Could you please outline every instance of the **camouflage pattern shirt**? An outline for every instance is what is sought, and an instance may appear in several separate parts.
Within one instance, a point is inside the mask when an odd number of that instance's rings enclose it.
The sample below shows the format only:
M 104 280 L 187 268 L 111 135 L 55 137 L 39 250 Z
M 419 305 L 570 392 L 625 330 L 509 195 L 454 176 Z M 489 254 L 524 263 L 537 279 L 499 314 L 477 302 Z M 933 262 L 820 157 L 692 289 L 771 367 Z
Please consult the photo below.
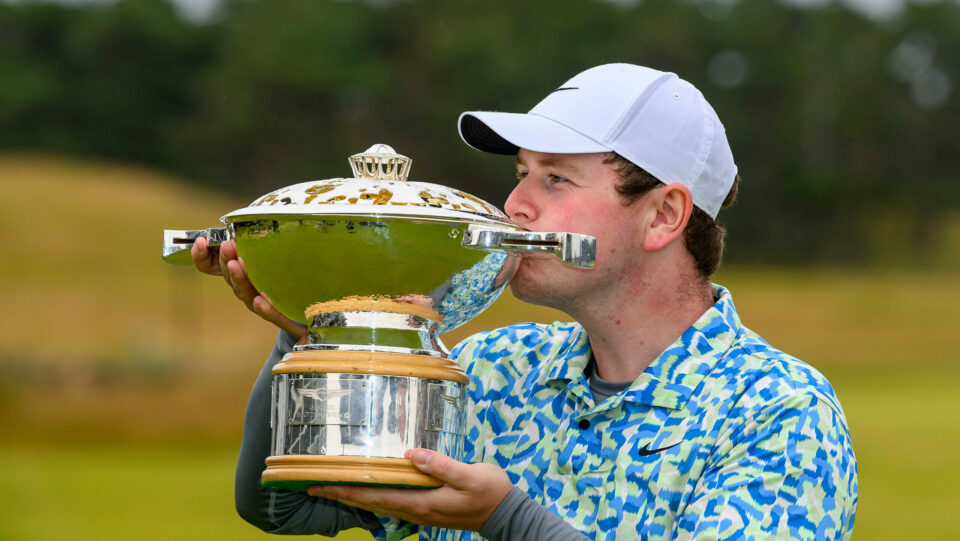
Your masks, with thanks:
M 596 404 L 583 374 L 591 356 L 589 338 L 577 323 L 520 324 L 472 336 L 454 348 L 453 355 L 471 378 L 465 462 L 491 462 L 503 468 L 517 487 L 591 539 L 849 539 L 853 529 L 858 493 L 857 467 L 844 414 L 832 387 L 816 369 L 774 348 L 741 324 L 728 290 L 715 285 L 716 302 L 624 391 Z M 376 536 L 397 539 L 419 530 L 424 539 L 476 539 L 477 533 L 418 526 L 384 517 Z

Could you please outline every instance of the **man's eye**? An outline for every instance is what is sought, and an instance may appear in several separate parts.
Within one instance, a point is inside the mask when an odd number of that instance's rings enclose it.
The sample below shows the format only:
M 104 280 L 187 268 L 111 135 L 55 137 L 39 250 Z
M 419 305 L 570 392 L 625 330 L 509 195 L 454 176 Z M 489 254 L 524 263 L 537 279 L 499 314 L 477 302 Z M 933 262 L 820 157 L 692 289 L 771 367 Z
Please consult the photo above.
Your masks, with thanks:
M 526 171 L 522 171 L 518 170 L 517 172 L 516 170 L 516 179 L 518 182 L 523 180 L 526 177 L 527 173 Z
M 550 174 L 552 175 L 548 175 L 548 182 L 552 184 L 554 184 L 563 182 L 567 182 L 566 178 Z

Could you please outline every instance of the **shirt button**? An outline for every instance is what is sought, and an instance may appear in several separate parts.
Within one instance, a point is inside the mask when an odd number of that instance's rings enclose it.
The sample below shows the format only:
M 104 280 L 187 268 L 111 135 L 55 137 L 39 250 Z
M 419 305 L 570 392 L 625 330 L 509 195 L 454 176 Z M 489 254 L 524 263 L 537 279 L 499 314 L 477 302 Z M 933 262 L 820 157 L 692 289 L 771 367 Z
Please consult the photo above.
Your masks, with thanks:
M 578 425 L 581 430 L 585 430 L 589 428 L 590 426 L 590 421 L 586 419 L 581 419 L 578 423 Z

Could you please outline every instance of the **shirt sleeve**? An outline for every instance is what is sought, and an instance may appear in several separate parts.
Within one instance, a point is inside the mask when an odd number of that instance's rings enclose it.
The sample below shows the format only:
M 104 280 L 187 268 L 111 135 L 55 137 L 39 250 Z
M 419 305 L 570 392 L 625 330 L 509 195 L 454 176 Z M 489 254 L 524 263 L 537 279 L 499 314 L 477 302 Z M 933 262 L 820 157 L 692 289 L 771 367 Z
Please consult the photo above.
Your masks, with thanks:
M 852 533 L 857 501 L 857 470 L 848 429 L 842 414 L 828 401 L 813 394 L 795 394 L 764 409 L 736 428 L 713 451 L 711 463 L 698 483 L 690 502 L 676 519 L 673 539 L 711 540 L 748 538 L 761 539 L 849 539 Z
M 333 501 L 311 496 L 302 491 L 268 490 L 261 487 L 260 478 L 265 466 L 265 459 L 270 453 L 271 429 L 270 430 L 272 369 L 295 344 L 297 338 L 281 331 L 268 360 L 258 376 L 250 396 L 245 414 L 242 442 L 236 470 L 235 487 L 235 501 L 237 510 L 242 518 L 265 532 L 281 534 L 318 534 L 333 536 L 342 530 L 359 527 L 369 530 L 378 530 L 382 537 L 386 537 L 382 522 L 374 514 Z M 387 522 L 393 519 L 383 519 Z
M 515 540 L 519 541 L 548 539 L 552 541 L 584 541 L 589 539 L 562 519 L 536 502 L 527 493 L 515 486 L 495 510 L 479 532 L 486 539 L 493 541 Z

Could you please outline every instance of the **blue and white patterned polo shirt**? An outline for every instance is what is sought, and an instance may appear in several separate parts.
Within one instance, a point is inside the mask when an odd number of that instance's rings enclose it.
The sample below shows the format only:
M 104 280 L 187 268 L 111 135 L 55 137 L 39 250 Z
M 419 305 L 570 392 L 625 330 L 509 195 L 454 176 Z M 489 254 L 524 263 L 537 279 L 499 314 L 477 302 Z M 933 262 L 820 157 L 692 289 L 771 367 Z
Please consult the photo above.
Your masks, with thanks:
M 848 539 L 852 532 L 857 502 L 857 468 L 843 411 L 829 382 L 812 367 L 776 349 L 742 325 L 728 291 L 715 286 L 716 303 L 650 365 L 626 390 L 596 404 L 583 374 L 591 355 L 589 340 L 582 327 L 576 323 L 520 324 L 475 335 L 456 346 L 452 354 L 471 377 L 465 462 L 492 462 L 505 470 L 515 485 L 587 536 L 599 539 Z M 476 533 L 419 526 L 422 539 L 480 539 Z M 414 532 L 418 526 L 384 518 L 386 531 L 373 532 L 395 540 Z

